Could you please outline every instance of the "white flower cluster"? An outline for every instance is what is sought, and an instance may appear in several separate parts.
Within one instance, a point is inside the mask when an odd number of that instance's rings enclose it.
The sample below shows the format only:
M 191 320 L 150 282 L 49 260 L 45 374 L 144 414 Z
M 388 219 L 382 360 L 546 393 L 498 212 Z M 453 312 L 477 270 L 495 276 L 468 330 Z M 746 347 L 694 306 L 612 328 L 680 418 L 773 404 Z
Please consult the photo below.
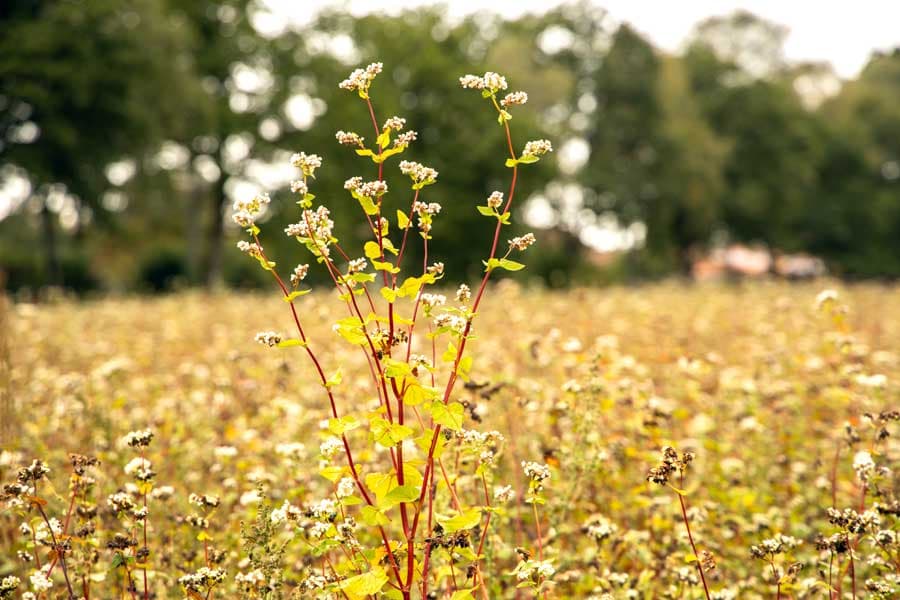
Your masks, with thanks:
M 468 74 L 459 79 L 460 83 L 463 88 L 470 89 L 486 90 L 492 93 L 507 89 L 508 85 L 505 77 L 494 72 L 486 72 L 483 76 L 479 76 Z
M 137 480 L 142 481 L 149 481 L 154 477 L 155 473 L 152 469 L 150 461 L 144 458 L 136 457 L 124 466 L 124 472 L 128 475 L 134 475 Z
M 299 222 L 290 225 L 284 230 L 287 237 L 302 237 L 313 238 L 319 242 L 327 242 L 331 239 L 334 223 L 330 218 L 330 212 L 328 208 L 324 206 L 320 206 L 315 210 L 307 209 L 303 211 Z
M 364 138 L 354 132 L 346 132 L 342 130 L 336 132 L 336 140 L 342 145 L 353 147 L 364 148 Z
M 295 180 L 291 182 L 291 192 L 297 194 L 304 198 L 308 192 L 308 185 L 305 180 Z
M 249 228 L 254 224 L 256 220 L 264 211 L 271 201 L 270 196 L 266 193 L 261 193 L 256 195 L 248 201 L 239 199 L 234 201 L 232 220 L 241 227 Z
M 350 496 L 354 494 L 356 488 L 355 483 L 353 479 L 349 477 L 343 477 L 338 483 L 336 491 L 337 498 L 345 498 Z
M 442 207 L 438 202 L 426 203 L 419 201 L 413 202 L 412 210 L 419 216 L 418 225 L 419 229 L 422 233 L 427 234 L 432 230 L 432 217 L 440 212 Z
M 220 503 L 220 498 L 217 496 L 209 494 L 202 494 L 191 493 L 188 499 L 190 504 L 206 509 L 218 507 Z
M 366 258 L 360 258 L 350 260 L 348 266 L 348 270 L 349 274 L 358 273 L 364 271 L 367 267 L 367 262 Z
M 49 518 L 49 529 L 45 522 L 39 523 L 35 529 L 34 536 L 37 542 L 48 545 L 52 543 L 54 536 L 58 536 L 62 534 L 63 530 L 62 526 L 58 519 L 54 518 Z
M 275 450 L 277 454 L 289 459 L 298 459 L 303 458 L 306 454 L 305 444 L 298 442 L 291 442 L 289 443 L 283 443 L 277 444 Z
M 549 560 L 541 561 L 528 560 L 519 563 L 515 570 L 516 576 L 519 581 L 526 581 L 534 579 L 542 580 L 552 577 L 556 571 Z
M 148 430 L 131 431 L 123 437 L 122 440 L 125 445 L 132 447 L 145 447 L 149 445 L 154 435 L 152 431 Z
M 338 437 L 330 437 L 320 444 L 320 454 L 326 459 L 331 459 L 339 450 L 343 448 L 343 443 Z
M 284 523 L 289 520 L 296 521 L 302 517 L 302 512 L 298 507 L 291 505 L 286 499 L 280 508 L 274 509 L 270 514 L 270 520 L 277 525 Z
M 507 107 L 517 105 L 524 105 L 528 100 L 528 94 L 523 91 L 518 91 L 507 94 L 500 102 L 503 107 Z
M 272 331 L 266 332 L 260 332 L 256 334 L 255 339 L 256 342 L 269 347 L 273 347 L 282 341 L 281 335 L 277 333 Z
M 466 326 L 466 319 L 460 316 L 444 313 L 434 317 L 434 325 L 438 328 L 446 328 L 457 334 L 461 335 L 464 331 Z
M 535 482 L 539 483 L 550 478 L 551 474 L 550 469 L 548 465 L 529 461 L 522 461 L 521 464 L 525 475 Z
M 235 577 L 235 582 L 240 586 L 253 589 L 261 587 L 266 584 L 266 575 L 259 569 L 255 569 L 245 574 L 243 573 L 238 573 Z
M 523 156 L 529 156 L 538 157 L 553 151 L 552 144 L 549 140 L 543 139 L 535 140 L 527 142 L 522 152 Z
M 388 186 L 386 182 L 377 180 L 364 183 L 358 187 L 356 191 L 361 195 L 374 199 L 388 193 Z
M 430 274 L 436 276 L 441 276 L 444 272 L 444 263 L 439 261 L 438 261 L 427 267 L 426 271 Z
M 416 141 L 418 136 L 417 132 L 413 130 L 409 130 L 397 136 L 393 143 L 394 147 L 405 147 L 414 141 Z
M 875 463 L 871 455 L 868 451 L 860 451 L 855 454 L 853 461 L 853 468 L 857 475 L 860 481 L 864 483 L 868 481 L 870 477 L 875 471 Z
M 442 294 L 422 293 L 420 299 L 425 309 L 426 314 L 436 307 L 445 305 L 446 301 L 446 296 Z
M 262 249 L 259 245 L 255 243 L 251 243 L 244 240 L 237 241 L 237 248 L 242 252 L 251 256 L 256 257 L 262 257 Z
M 495 501 L 502 503 L 506 503 L 512 500 L 515 496 L 515 492 L 510 484 L 502 487 L 494 487 L 494 497 Z
M 370 86 L 375 77 L 383 71 L 383 63 L 377 62 L 369 64 L 365 69 L 356 69 L 343 81 L 339 84 L 339 88 L 351 91 L 358 91 L 363 98 L 367 98 L 367 93 Z
M 398 116 L 393 116 L 386 120 L 384 124 L 382 129 L 389 129 L 397 131 L 401 131 L 405 127 L 406 123 L 406 119 Z
M 430 369 L 432 365 L 429 359 L 425 355 L 417 354 L 411 354 L 410 356 L 409 363 L 413 368 L 414 373 L 419 367 L 423 367 L 427 369 Z
M 401 161 L 399 165 L 401 173 L 410 177 L 414 183 L 421 183 L 430 184 L 435 182 L 438 176 L 438 172 L 434 169 L 412 161 Z
M 14 576 L 6 576 L 0 580 L 0 599 L 11 598 L 13 592 L 17 589 L 21 582 L 20 579 Z
M 442 206 L 438 203 L 426 203 L 419 201 L 415 201 L 412 206 L 413 211 L 421 217 L 427 215 L 432 216 L 440 213 Z
M 510 247 L 520 251 L 524 251 L 525 250 L 536 242 L 536 239 L 533 233 L 528 233 L 524 235 L 519 237 L 515 237 L 509 241 Z
M 599 543 L 611 537 L 617 533 L 618 527 L 603 515 L 597 515 L 590 518 L 581 529 L 587 536 Z
M 196 572 L 181 577 L 178 581 L 187 591 L 194 592 L 206 592 L 216 585 L 224 581 L 226 574 L 224 570 L 220 569 L 213 569 L 206 567 L 202 567 Z
M 293 287 L 297 287 L 302 280 L 304 280 L 308 273 L 309 268 L 309 264 L 300 264 L 295 267 L 291 275 L 291 282 Z
M 302 152 L 292 154 L 290 161 L 293 166 L 300 169 L 308 177 L 314 177 L 314 170 L 322 166 L 322 158 L 315 154 L 308 154 Z
M 503 201 L 504 196 L 502 192 L 498 191 L 493 191 L 487 200 L 487 206 L 491 208 L 496 209 L 500 207 Z
M 306 513 L 310 518 L 328 522 L 333 521 L 337 514 L 337 505 L 335 501 L 327 498 L 318 501 L 310 505 Z
M 29 579 L 32 587 L 36 593 L 40 594 L 49 590 L 53 587 L 52 581 L 40 570 L 36 570 L 31 575 Z
M 471 299 L 471 290 L 468 285 L 463 283 L 458 287 L 456 294 L 456 301 L 464 304 L 469 302 Z

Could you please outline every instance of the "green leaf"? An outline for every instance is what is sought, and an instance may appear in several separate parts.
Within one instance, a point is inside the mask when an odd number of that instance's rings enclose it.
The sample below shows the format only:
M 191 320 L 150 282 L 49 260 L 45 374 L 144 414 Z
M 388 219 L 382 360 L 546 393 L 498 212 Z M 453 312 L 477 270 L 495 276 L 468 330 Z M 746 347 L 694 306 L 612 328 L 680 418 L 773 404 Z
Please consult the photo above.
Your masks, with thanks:
M 374 154 L 372 150 L 368 149 L 357 149 L 356 152 L 359 156 L 374 156 Z
M 390 358 L 385 358 L 383 361 L 385 377 L 393 379 L 397 378 L 401 378 L 412 374 L 412 369 L 408 363 Z
M 283 297 L 283 300 L 288 303 L 292 302 L 296 298 L 303 296 L 312 292 L 310 288 L 309 290 L 298 290 L 294 291 L 287 295 Z
M 416 438 L 415 442 L 418 448 L 425 454 L 429 453 L 433 436 L 434 430 L 429 429 L 429 430 L 424 431 L 422 435 Z M 442 435 L 439 434 L 437 444 L 435 445 L 434 458 L 436 459 L 440 457 L 446 444 L 446 438 Z
M 391 138 L 390 132 L 391 132 L 390 128 L 386 128 L 378 137 L 376 140 L 377 145 L 381 148 L 387 148 L 390 143 L 390 136 Z
M 382 252 L 377 243 L 373 241 L 367 241 L 364 245 L 364 253 L 367 258 L 372 259 L 381 258 Z
M 398 209 L 397 214 L 398 228 L 402 230 L 407 229 L 410 223 L 410 220 L 406 213 Z
M 379 502 L 379 506 L 383 509 L 389 508 L 401 503 L 411 503 L 418 500 L 421 491 L 419 487 L 410 485 L 403 485 L 393 489 Z
M 454 592 L 449 600 L 473 600 L 474 596 L 473 597 L 472 593 L 476 588 L 472 588 L 464 589 L 460 589 Z
M 385 271 L 392 273 L 396 273 L 400 272 L 400 268 L 396 267 L 392 264 L 388 262 L 375 260 L 374 259 L 371 261 L 373 266 L 376 270 Z
M 375 440 L 378 444 L 387 448 L 395 446 L 414 433 L 413 429 L 405 425 L 393 424 L 382 418 L 376 418 L 371 421 L 371 431 Z
M 496 210 L 487 206 L 476 206 L 479 213 L 485 216 L 496 216 Z
M 508 167 L 514 167 L 517 165 L 519 161 L 517 159 L 509 158 L 505 160 L 505 166 Z
M 299 339 L 287 339 L 283 340 L 276 345 L 280 348 L 293 347 L 306 347 L 307 343 Z
M 366 505 L 360 511 L 360 519 L 365 525 L 373 526 L 386 525 L 390 523 L 390 519 L 385 515 L 383 511 L 373 506 Z
M 451 430 L 456 431 L 461 430 L 464 419 L 464 407 L 459 402 L 452 402 L 446 405 L 441 401 L 436 401 L 432 403 L 432 417 L 435 422 Z
M 407 388 L 403 398 L 405 405 L 414 406 L 424 403 L 423 402 L 437 399 L 439 394 L 436 388 L 423 386 L 417 383 L 411 383 Z
M 340 582 L 339 586 L 342 591 L 353 600 L 362 599 L 377 594 L 384 586 L 388 581 L 389 578 L 383 569 L 379 567 L 374 567 L 369 571 L 364 573 L 344 580 Z
M 354 197 L 356 197 L 364 211 L 368 215 L 376 215 L 379 211 L 377 206 L 369 197 L 354 193 Z
M 490 271 L 496 268 L 501 268 L 510 271 L 518 271 L 526 267 L 524 264 L 508 259 L 499 259 L 495 258 L 482 263 L 486 265 L 486 271 Z
M 326 479 L 334 483 L 338 481 L 342 477 L 346 470 L 346 467 L 340 466 L 328 466 L 330 467 L 325 467 L 319 470 L 319 474 Z
M 365 485 L 374 492 L 376 496 L 380 497 L 386 495 L 393 485 L 396 484 L 396 476 L 392 474 L 374 473 L 370 473 L 365 478 Z
M 389 302 L 393 303 L 397 299 L 397 295 L 396 291 L 390 288 L 386 287 L 382 287 L 380 291 L 382 296 Z
M 328 388 L 334 387 L 338 385 L 342 382 L 342 371 L 340 367 L 339 367 L 332 376 L 327 379 L 324 384 L 325 387 Z
M 333 418 L 329 419 L 328 426 L 329 431 L 339 436 L 348 431 L 354 430 L 361 426 L 361 422 L 355 417 L 351 415 L 347 415 L 339 418 Z
M 451 533 L 472 528 L 479 524 L 481 519 L 481 509 L 477 507 L 473 507 L 453 517 L 446 519 L 438 518 L 438 522 L 440 522 L 446 533 Z
M 541 159 L 537 156 L 529 155 L 524 155 L 518 159 L 518 164 L 532 164 L 537 162 Z

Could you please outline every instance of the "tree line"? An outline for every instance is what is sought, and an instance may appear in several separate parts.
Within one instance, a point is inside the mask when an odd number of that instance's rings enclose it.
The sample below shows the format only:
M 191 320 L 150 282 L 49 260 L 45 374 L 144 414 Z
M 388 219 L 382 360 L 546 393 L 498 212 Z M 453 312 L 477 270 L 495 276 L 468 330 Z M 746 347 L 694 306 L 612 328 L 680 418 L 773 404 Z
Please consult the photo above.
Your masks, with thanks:
M 669 54 L 588 1 L 513 20 L 485 13 L 450 22 L 439 8 L 357 17 L 334 11 L 275 32 L 263 26 L 273 18 L 255 1 L 139 0 L 129 3 L 26 0 L 0 6 L 0 190 L 18 181 L 16 201 L 0 207 L 0 265 L 11 289 L 61 285 L 76 289 L 165 289 L 174 285 L 253 286 L 261 282 L 252 265 L 230 247 L 235 235 L 228 218 L 231 200 L 256 189 L 276 187 L 268 219 L 274 232 L 297 219 L 282 167 L 291 151 L 303 149 L 326 157 L 316 188 L 335 216 L 337 236 L 353 238 L 366 233 L 342 227 L 355 205 L 343 190 L 343 181 L 366 170 L 366 163 L 335 143 L 337 129 L 367 131 L 366 118 L 336 84 L 355 66 L 377 60 L 386 64 L 386 76 L 373 91 L 380 118 L 401 114 L 420 135 L 409 156 L 439 170 L 440 180 L 427 194 L 445 207 L 436 223 L 432 251 L 436 257 L 453 253 L 457 279 L 479 272 L 484 249 L 463 243 L 485 224 L 474 209 L 504 178 L 501 131 L 476 110 L 457 84 L 459 75 L 497 70 L 531 97 L 514 124 L 520 142 L 545 136 L 555 142 L 556 156 L 528 173 L 525 189 L 536 190 L 546 221 L 532 273 L 552 284 L 661 276 L 685 271 L 694 255 L 725 241 L 760 243 L 784 252 L 806 252 L 824 258 L 832 272 L 849 277 L 897 277 L 900 267 L 900 50 L 874 54 L 857 78 L 841 82 L 827 64 L 795 64 L 784 59 L 785 28 L 742 11 L 699 23 L 683 53 Z M 606 261 L 583 243 L 602 225 L 609 232 L 636 232 Z M 301 252 L 291 240 L 272 235 L 273 255 Z M 408 203 L 397 191 L 392 202 Z

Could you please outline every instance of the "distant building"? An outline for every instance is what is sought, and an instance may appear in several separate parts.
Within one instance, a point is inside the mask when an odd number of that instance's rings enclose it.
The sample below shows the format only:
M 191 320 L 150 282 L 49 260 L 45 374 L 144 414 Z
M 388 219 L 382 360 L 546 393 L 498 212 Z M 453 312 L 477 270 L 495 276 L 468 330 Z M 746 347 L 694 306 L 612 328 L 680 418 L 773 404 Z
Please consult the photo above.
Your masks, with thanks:
M 773 258 L 773 253 L 764 246 L 749 246 L 741 244 L 734 244 L 715 249 L 710 253 L 692 260 L 691 273 L 695 281 L 709 281 L 730 278 L 758 278 L 774 275 L 790 279 L 809 279 L 825 275 L 826 269 L 822 259 L 806 254 L 784 254 L 778 253 Z

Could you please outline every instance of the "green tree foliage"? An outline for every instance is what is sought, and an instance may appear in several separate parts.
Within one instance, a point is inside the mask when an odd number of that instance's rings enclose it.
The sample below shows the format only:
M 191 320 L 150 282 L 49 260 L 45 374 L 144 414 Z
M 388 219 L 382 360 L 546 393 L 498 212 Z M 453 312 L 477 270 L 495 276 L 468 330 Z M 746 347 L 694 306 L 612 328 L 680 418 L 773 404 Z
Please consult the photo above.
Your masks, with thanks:
M 182 56 L 186 41 L 184 24 L 157 0 L 138 0 L 125 4 L 109 0 L 17 3 L 0 8 L 0 158 L 26 169 L 40 205 L 42 245 L 46 254 L 45 277 L 48 282 L 62 283 L 55 215 L 47 201 L 50 184 L 59 184 L 74 197 L 76 211 L 102 215 L 97 209 L 99 195 L 106 187 L 105 166 L 126 156 L 139 156 L 161 138 L 167 128 L 178 126 L 185 100 L 180 93 L 191 85 L 187 65 L 172 58 Z
M 487 225 L 474 208 L 501 185 L 506 169 L 485 159 L 501 138 L 502 129 L 473 110 L 474 99 L 460 91 L 456 78 L 468 72 L 503 71 L 513 87 L 530 89 L 529 103 L 515 114 L 516 145 L 535 138 L 550 138 L 559 151 L 569 142 L 590 148 L 584 164 L 567 165 L 562 152 L 527 171 L 523 189 L 539 189 L 557 211 L 556 232 L 545 232 L 530 273 L 564 284 L 592 258 L 578 240 L 586 225 L 610 221 L 647 232 L 611 273 L 647 276 L 683 271 L 694 253 L 723 238 L 823 256 L 835 272 L 856 276 L 900 276 L 900 51 L 876 55 L 860 76 L 822 104 L 807 89 L 811 82 L 835 83 L 833 75 L 820 65 L 791 65 L 784 57 L 785 28 L 743 12 L 701 22 L 688 48 L 678 57 L 659 51 L 630 26 L 621 26 L 587 0 L 511 21 L 485 14 L 451 22 L 440 8 L 355 17 L 333 10 L 311 23 L 264 36 L 254 26 L 265 7 L 249 0 L 137 0 L 132 3 L 29 0 L 0 7 L 0 164 L 25 172 L 33 185 L 30 200 L 1 222 L 0 256 L 7 272 L 24 284 L 83 282 L 87 285 L 165 287 L 177 281 L 257 285 L 259 278 L 227 243 L 237 234 L 228 219 L 231 201 L 257 186 L 276 189 L 263 162 L 285 163 L 290 151 L 303 150 L 325 156 L 317 185 L 337 224 L 336 234 L 351 245 L 363 232 L 344 226 L 356 205 L 342 187 L 345 179 L 362 173 L 356 156 L 333 139 L 338 123 L 372 140 L 372 124 L 333 83 L 361 64 L 383 61 L 386 73 L 373 90 L 378 120 L 400 114 L 420 135 L 406 155 L 440 171 L 439 181 L 425 195 L 444 206 L 429 259 L 440 260 L 456 247 L 454 280 L 478 274 L 484 249 L 458 241 L 480 236 Z M 284 181 L 265 218 L 285 227 L 297 212 Z M 409 187 L 397 176 L 385 201 L 394 208 L 408 203 Z M 121 182 L 109 177 L 109 165 L 124 160 L 133 166 L 134 175 Z M 60 197 L 81 217 L 59 228 Z M 277 255 L 288 256 L 294 242 L 286 237 L 269 241 Z M 577 190 L 582 206 L 559 192 Z M 111 191 L 126 202 L 101 202 Z

